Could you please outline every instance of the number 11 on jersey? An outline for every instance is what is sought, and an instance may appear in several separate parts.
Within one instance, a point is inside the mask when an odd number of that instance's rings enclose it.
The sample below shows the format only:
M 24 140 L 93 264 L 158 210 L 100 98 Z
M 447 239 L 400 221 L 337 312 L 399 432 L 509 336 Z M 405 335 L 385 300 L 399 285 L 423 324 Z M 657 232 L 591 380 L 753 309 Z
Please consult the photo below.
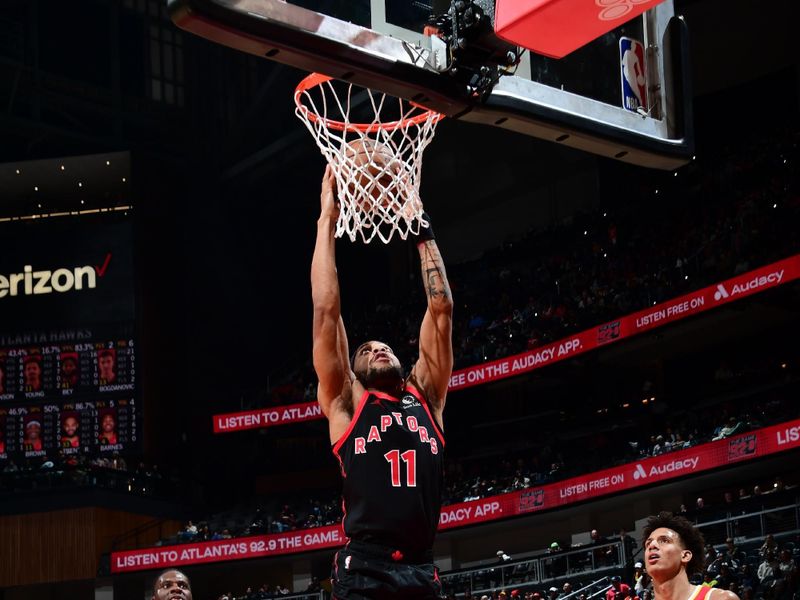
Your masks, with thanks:
M 392 487 L 401 487 L 400 468 L 400 459 L 406 464 L 406 485 L 409 487 L 416 487 L 416 450 L 410 449 L 401 454 L 399 450 L 391 450 L 384 455 L 385 459 L 390 463 L 391 473 Z

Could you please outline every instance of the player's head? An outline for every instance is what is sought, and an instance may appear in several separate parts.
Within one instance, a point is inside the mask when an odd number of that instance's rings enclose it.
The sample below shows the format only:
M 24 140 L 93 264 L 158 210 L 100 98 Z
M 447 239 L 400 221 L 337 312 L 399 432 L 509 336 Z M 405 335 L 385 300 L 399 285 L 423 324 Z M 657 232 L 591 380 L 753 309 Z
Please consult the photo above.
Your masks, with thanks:
M 41 371 L 41 367 L 38 360 L 34 359 L 28 359 L 24 365 L 24 375 L 26 384 L 31 385 L 38 385 L 40 381 Z
M 702 571 L 704 566 L 704 539 L 701 533 L 686 519 L 668 512 L 662 512 L 649 518 L 643 531 L 644 561 L 648 574 L 656 580 L 662 581 L 671 579 L 683 571 L 689 576 Z
M 343 161 L 341 167 L 342 175 L 348 183 L 349 194 L 354 195 L 357 188 L 364 193 L 359 199 L 360 203 L 370 204 L 374 201 L 380 202 L 384 207 L 388 206 L 389 198 L 395 193 L 396 175 L 402 171 L 402 167 L 391 148 L 385 144 L 365 138 L 350 141 L 343 151 Z M 363 207 L 370 210 L 370 205 Z
M 78 421 L 74 416 L 69 416 L 64 419 L 63 426 L 64 434 L 69 437 L 72 437 L 76 435 L 79 425 Z
M 25 434 L 25 438 L 29 440 L 35 440 L 40 438 L 41 430 L 41 425 L 39 421 L 33 420 L 26 425 Z
M 389 346 L 382 342 L 373 340 L 361 344 L 354 352 L 351 361 L 353 371 L 359 381 L 367 388 L 372 388 L 382 390 L 390 390 L 396 388 L 403 380 L 403 370 L 399 360 Z
M 175 569 L 169 569 L 162 572 L 156 579 L 154 583 L 152 600 L 192 600 L 192 595 L 191 586 L 188 577 L 180 571 Z
M 108 378 L 108 374 L 113 374 L 114 366 L 114 353 L 109 350 L 98 352 L 98 366 L 102 377 Z
M 67 356 L 62 359 L 62 372 L 67 375 L 71 375 L 77 371 L 77 363 L 74 357 L 70 356 Z
M 115 428 L 115 421 L 114 416 L 110 413 L 106 413 L 103 417 L 101 423 L 101 428 L 104 433 L 112 433 Z

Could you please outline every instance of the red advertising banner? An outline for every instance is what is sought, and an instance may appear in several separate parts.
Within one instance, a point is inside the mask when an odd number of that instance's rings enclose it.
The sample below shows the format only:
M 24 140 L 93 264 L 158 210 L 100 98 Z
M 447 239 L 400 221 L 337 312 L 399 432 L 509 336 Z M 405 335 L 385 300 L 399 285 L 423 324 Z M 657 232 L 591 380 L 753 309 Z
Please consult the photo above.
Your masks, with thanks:
M 706 471 L 800 447 L 800 419 L 655 457 L 649 458 L 555 483 L 473 501 L 444 506 L 441 511 L 439 531 L 551 509 L 672 479 Z M 344 545 L 345 538 L 340 525 L 262 536 L 160 547 L 111 553 L 111 573 L 155 569 L 201 563 L 256 558 L 324 549 Z
M 223 561 L 259 558 L 337 547 L 344 544 L 345 538 L 340 524 L 330 526 L 268 535 L 159 547 L 111 553 L 111 573 L 120 573 Z
M 577 334 L 569 338 L 519 354 L 456 371 L 451 376 L 449 390 L 453 391 L 525 373 L 559 361 L 567 359 L 600 346 L 634 336 L 640 333 L 714 308 L 753 294 L 767 290 L 800 278 L 800 254 L 791 257 L 660 304 Z
M 443 507 L 439 527 L 442 530 L 559 507 L 664 481 L 726 466 L 736 462 L 748 460 L 800 447 L 800 419 L 733 437 L 646 459 L 536 488 L 530 488 L 488 498 Z
M 288 424 L 323 418 L 320 406 L 315 400 L 311 402 L 223 414 L 213 416 L 214 433 L 220 433 L 262 428 L 271 426 Z
M 779 286 L 800 278 L 800 254 L 791 257 L 632 314 L 587 330 L 565 339 L 522 353 L 455 371 L 450 378 L 449 390 L 454 391 L 519 375 L 597 348 L 720 306 L 741 298 Z M 316 402 L 299 404 L 217 415 L 213 416 L 214 432 L 219 433 L 266 427 L 324 418 Z

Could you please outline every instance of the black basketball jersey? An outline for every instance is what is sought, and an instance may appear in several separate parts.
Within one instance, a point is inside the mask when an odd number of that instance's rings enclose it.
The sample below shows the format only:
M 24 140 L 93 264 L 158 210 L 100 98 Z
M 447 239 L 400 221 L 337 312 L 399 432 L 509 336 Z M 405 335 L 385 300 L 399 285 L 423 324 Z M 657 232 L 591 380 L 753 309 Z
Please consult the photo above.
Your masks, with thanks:
M 432 416 L 426 400 L 416 389 L 407 385 L 400 399 L 376 391 L 365 391 L 348 429 L 333 447 L 333 452 L 339 460 L 343 477 L 344 533 L 350 539 L 386 546 L 410 553 L 421 553 L 431 549 L 439 520 L 441 504 L 444 438 Z

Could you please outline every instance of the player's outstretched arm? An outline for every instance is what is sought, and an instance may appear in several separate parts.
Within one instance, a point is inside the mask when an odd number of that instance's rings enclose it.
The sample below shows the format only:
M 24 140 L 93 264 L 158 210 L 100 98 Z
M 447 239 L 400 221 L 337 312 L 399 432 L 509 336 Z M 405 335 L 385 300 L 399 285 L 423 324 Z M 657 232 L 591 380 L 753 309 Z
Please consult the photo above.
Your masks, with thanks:
M 335 180 L 331 168 L 327 167 L 322 183 L 320 216 L 318 220 L 316 241 L 311 270 L 311 279 L 313 310 L 313 363 L 319 381 L 318 390 L 318 400 L 322 411 L 329 420 L 331 440 L 336 442 L 347 429 L 352 413 L 351 387 L 353 375 L 349 365 L 347 339 L 340 308 L 340 293 L 335 261 L 335 249 L 334 228 L 338 214 L 338 207 L 335 200 Z
M 432 233 L 432 229 L 422 229 L 418 245 L 423 283 L 427 298 L 427 308 L 422 322 L 419 339 L 419 357 L 412 374 L 413 379 L 424 391 L 439 426 L 443 425 L 442 415 L 453 365 L 452 326 L 453 300 L 442 257 Z

